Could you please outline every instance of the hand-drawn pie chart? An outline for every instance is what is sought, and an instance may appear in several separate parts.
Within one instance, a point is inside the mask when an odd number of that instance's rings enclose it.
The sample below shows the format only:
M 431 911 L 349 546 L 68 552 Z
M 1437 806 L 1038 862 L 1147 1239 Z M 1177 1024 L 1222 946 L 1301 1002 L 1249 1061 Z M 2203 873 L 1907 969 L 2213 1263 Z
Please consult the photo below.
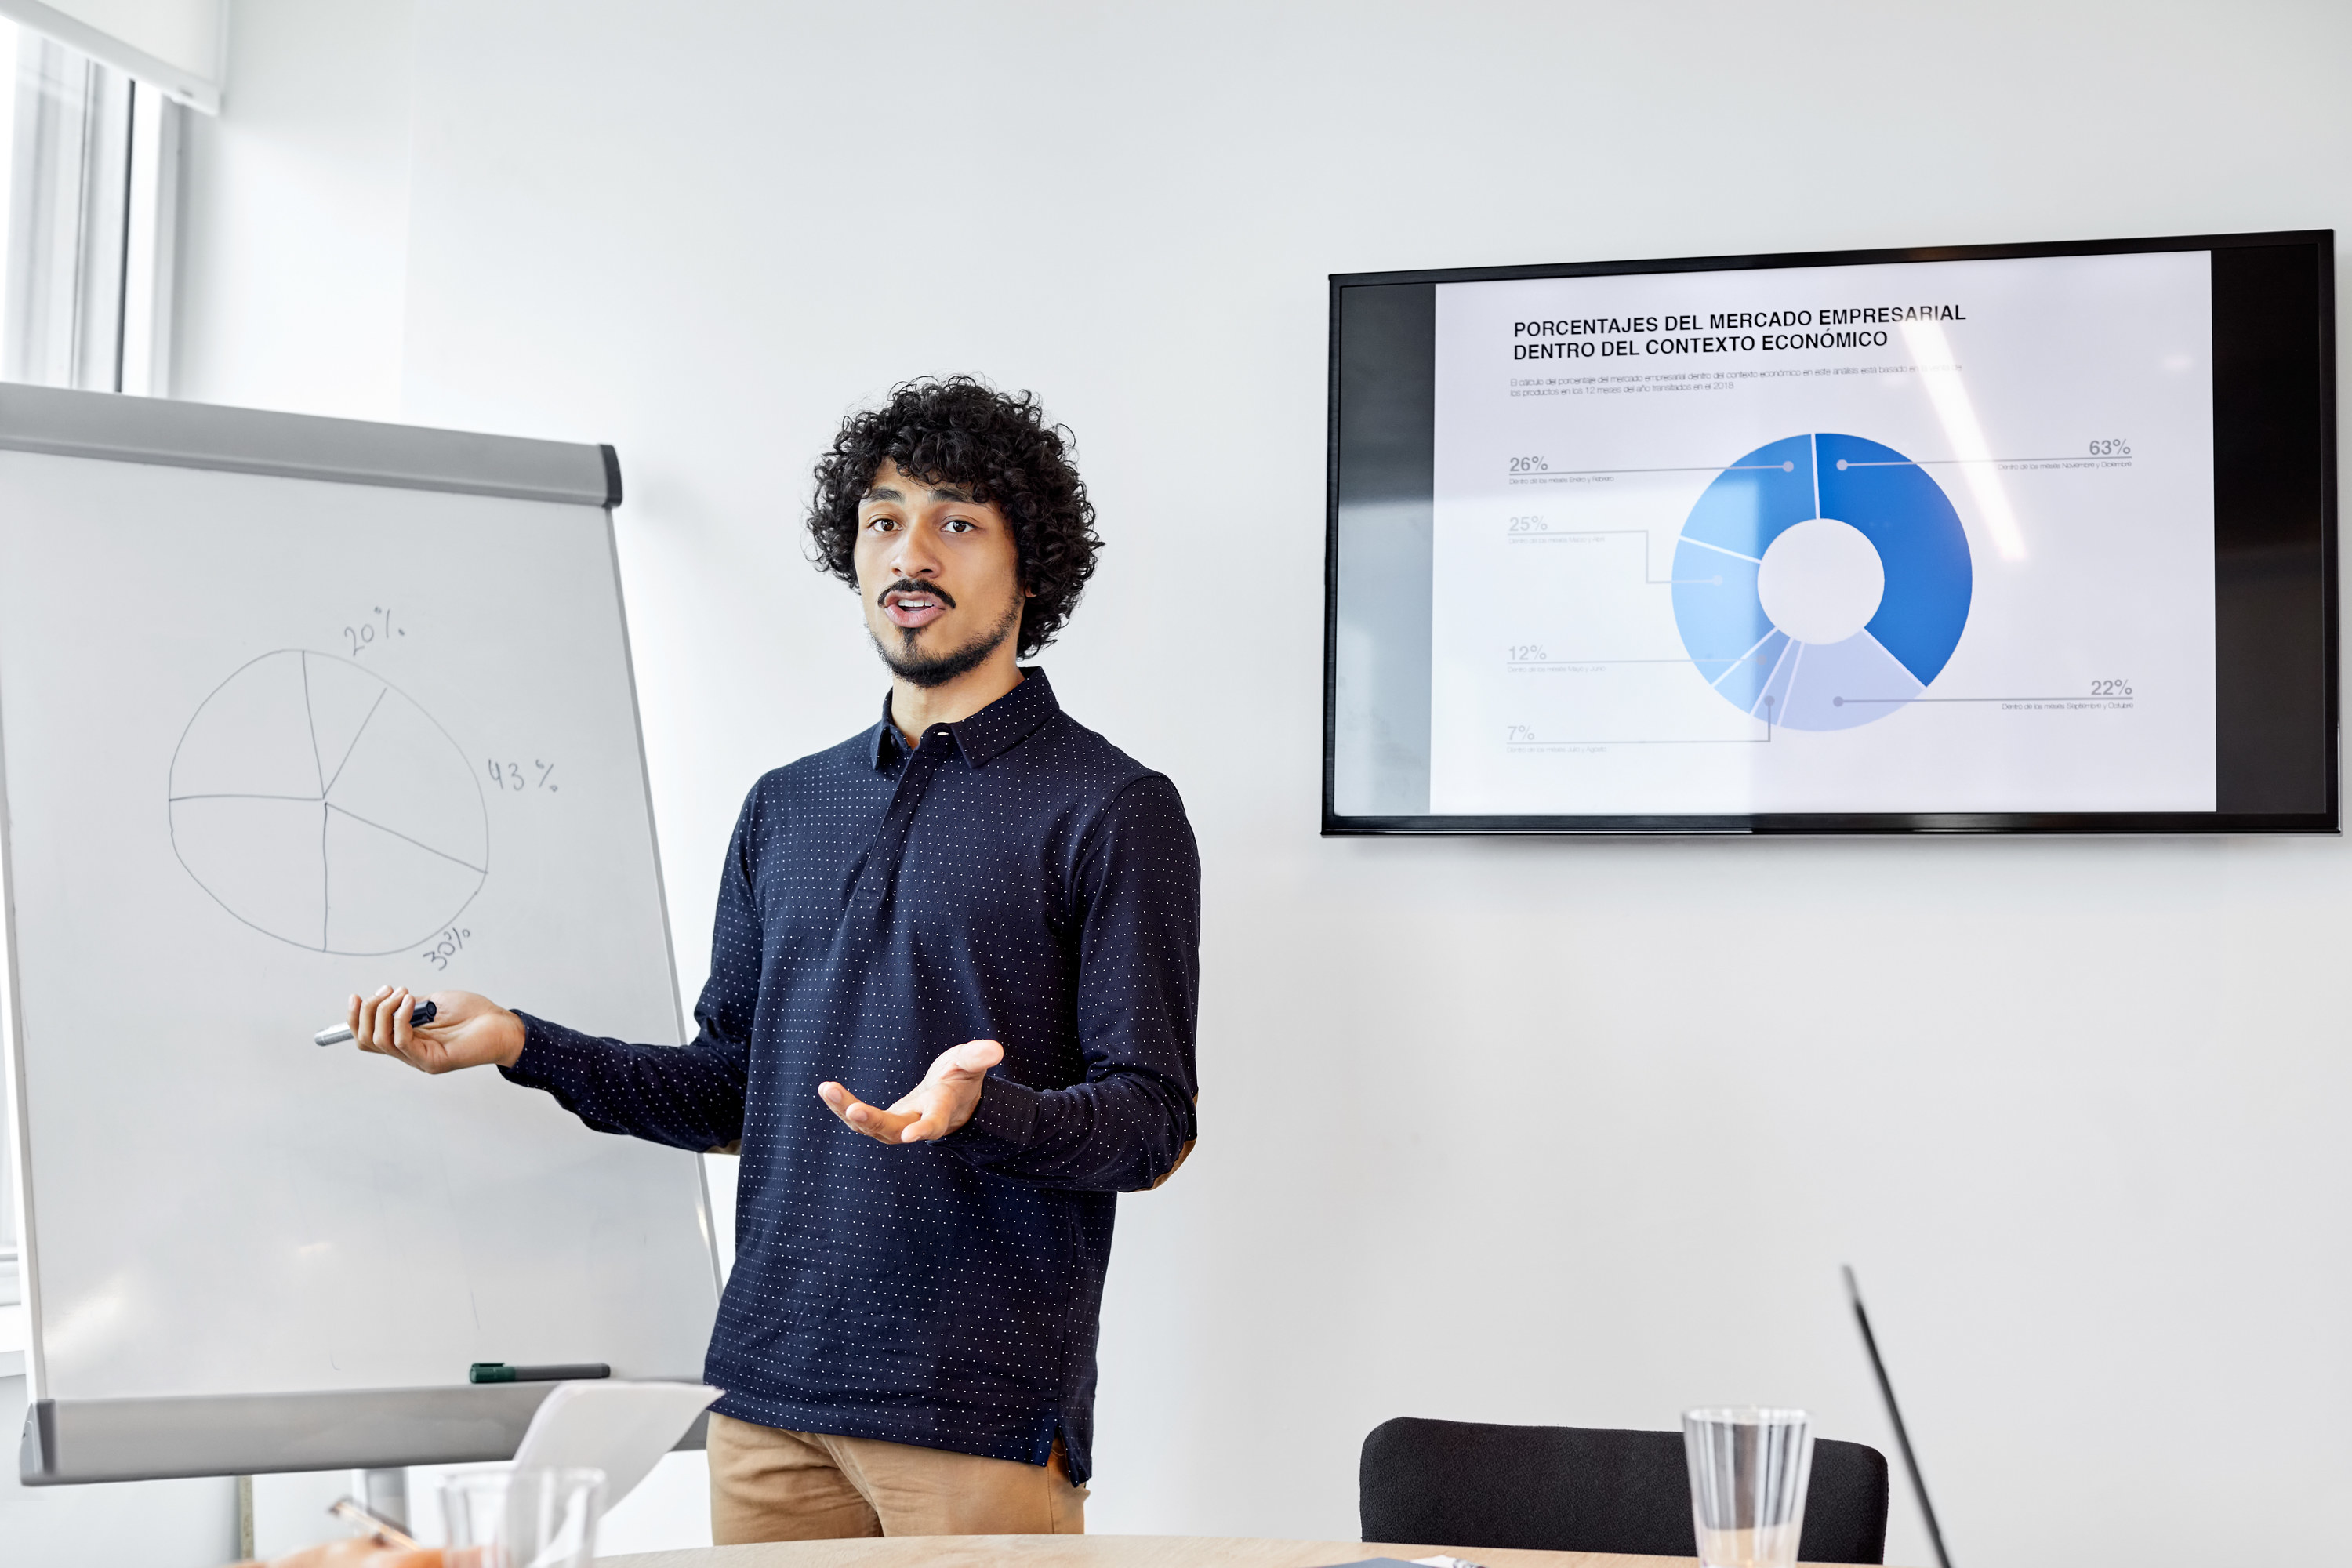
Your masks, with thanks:
M 376 956 L 420 946 L 457 918 L 478 893 L 488 874 L 488 826 L 484 801 L 467 757 L 436 721 L 408 696 L 352 660 L 305 649 L 282 649 L 259 657 L 236 670 L 200 704 L 173 752 L 169 783 L 171 832 L 175 851 L 194 879 L 232 916 L 269 936 L 314 952 Z

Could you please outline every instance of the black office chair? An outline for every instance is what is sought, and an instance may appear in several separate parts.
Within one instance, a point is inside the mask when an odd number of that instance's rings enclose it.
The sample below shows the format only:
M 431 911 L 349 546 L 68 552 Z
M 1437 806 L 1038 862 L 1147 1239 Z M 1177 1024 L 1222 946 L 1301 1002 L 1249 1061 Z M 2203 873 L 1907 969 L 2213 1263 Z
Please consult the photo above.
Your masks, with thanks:
M 1696 1552 L 1683 1438 L 1679 1433 L 1505 1426 L 1398 1417 L 1375 1427 L 1364 1441 L 1359 1475 L 1362 1538 L 1369 1542 L 1691 1557 Z M 1799 1552 L 1809 1563 L 1883 1563 L 1889 1498 L 1888 1464 L 1877 1450 L 1857 1443 L 1816 1439 Z

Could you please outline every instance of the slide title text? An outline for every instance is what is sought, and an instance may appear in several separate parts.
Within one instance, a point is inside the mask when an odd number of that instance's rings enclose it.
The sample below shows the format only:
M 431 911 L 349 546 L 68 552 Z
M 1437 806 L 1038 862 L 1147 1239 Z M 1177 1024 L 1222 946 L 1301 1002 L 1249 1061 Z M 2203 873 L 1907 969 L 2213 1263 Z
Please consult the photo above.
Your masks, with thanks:
M 1715 312 L 1579 318 L 1514 322 L 1513 359 L 1519 360 L 1742 353 L 1880 347 L 1891 341 L 1884 326 L 1911 321 L 1966 321 L 1968 316 L 1955 304 L 1930 304 Z

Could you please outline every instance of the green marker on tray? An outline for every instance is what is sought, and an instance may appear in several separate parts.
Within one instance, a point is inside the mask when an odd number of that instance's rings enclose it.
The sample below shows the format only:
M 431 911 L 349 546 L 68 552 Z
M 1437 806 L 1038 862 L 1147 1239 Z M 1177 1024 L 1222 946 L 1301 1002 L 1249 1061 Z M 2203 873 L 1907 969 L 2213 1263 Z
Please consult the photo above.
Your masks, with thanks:
M 502 1363 L 471 1363 L 467 1381 L 472 1384 L 568 1381 L 606 1379 L 612 1375 L 608 1363 L 562 1363 L 541 1365 L 513 1365 Z

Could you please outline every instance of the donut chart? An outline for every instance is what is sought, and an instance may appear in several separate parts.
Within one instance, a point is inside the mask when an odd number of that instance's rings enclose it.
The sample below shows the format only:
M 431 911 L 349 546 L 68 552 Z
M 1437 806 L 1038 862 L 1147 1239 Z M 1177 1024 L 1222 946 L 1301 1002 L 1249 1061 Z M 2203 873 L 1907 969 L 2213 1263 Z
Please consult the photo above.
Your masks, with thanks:
M 1749 451 L 1717 475 L 1691 509 L 1673 558 L 1673 606 L 1678 630 L 1701 679 L 1734 707 L 1771 725 L 1802 731 L 1848 730 L 1884 718 L 1921 696 L 1947 665 L 1966 626 L 1972 595 L 1972 561 L 1958 514 L 1937 481 L 1901 452 L 1860 437 L 1823 432 L 1789 437 Z M 1776 624 L 1768 597 L 1790 625 Z M 1801 621 L 1785 606 L 1805 605 Z

